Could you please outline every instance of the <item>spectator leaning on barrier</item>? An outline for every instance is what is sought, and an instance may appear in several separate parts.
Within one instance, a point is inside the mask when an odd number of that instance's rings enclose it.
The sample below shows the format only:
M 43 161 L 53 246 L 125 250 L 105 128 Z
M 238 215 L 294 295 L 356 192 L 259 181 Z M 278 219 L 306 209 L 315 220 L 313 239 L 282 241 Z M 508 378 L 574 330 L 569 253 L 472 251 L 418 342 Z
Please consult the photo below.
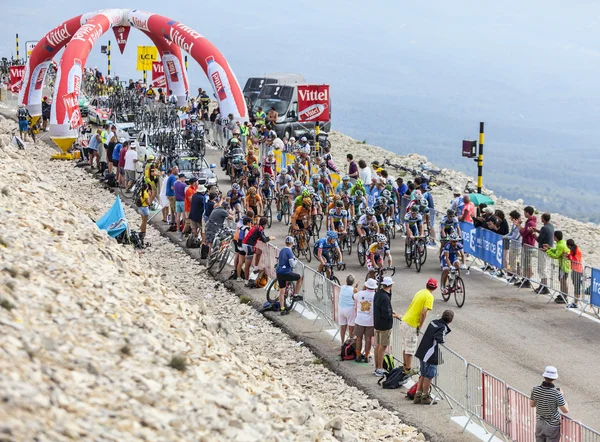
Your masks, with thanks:
M 297 295 L 301 287 L 302 281 L 301 275 L 293 271 L 297 263 L 297 261 L 291 249 L 295 241 L 292 236 L 287 236 L 285 239 L 285 247 L 280 250 L 278 258 L 278 262 L 276 272 L 279 288 L 280 286 L 279 294 L 280 312 L 281 316 L 289 314 L 289 310 L 286 310 L 285 305 L 285 299 L 286 284 L 289 282 L 296 282 L 294 292 L 294 296 L 296 300 L 303 299 Z
M 503 250 L 508 251 L 508 267 L 510 280 L 519 280 L 516 275 L 520 275 L 520 268 L 521 248 L 522 250 L 520 228 L 521 221 L 519 211 L 514 210 L 510 212 L 509 216 L 511 220 L 512 227 L 509 233 L 503 237 L 506 242 Z
M 583 273 L 582 254 L 580 248 L 578 247 L 573 239 L 568 239 L 566 242 L 569 252 L 568 258 L 571 263 L 571 276 L 574 288 L 574 302 L 568 303 L 567 308 L 578 308 L 578 302 L 581 296 L 581 290 L 583 282 Z
M 546 250 L 546 246 L 551 247 L 554 245 L 554 227 L 550 222 L 551 217 L 549 213 L 544 213 L 541 218 L 543 226 L 540 230 L 532 229 L 532 233 L 538 242 L 538 246 L 541 252 Z M 549 294 L 548 285 L 548 261 L 545 253 L 538 253 L 538 270 L 541 282 L 539 287 L 536 289 L 536 293 L 541 294 Z
M 475 208 L 474 204 L 470 200 L 469 195 L 463 195 L 463 208 L 459 220 L 464 222 L 473 223 L 473 217 L 475 214 Z
M 537 218 L 534 214 L 534 209 L 530 205 L 524 208 L 525 225 L 519 230 L 522 238 L 523 250 L 522 265 L 524 266 L 526 281 L 523 282 L 519 281 L 515 282 L 515 285 L 519 285 L 524 288 L 531 288 L 531 284 L 529 280 L 532 276 L 532 257 L 534 252 L 535 240 L 534 232 L 537 225 Z
M 347 329 L 350 337 L 354 336 L 355 321 L 356 315 L 356 307 L 354 298 L 354 294 L 358 292 L 358 282 L 355 282 L 355 277 L 351 274 L 346 277 L 346 284 L 341 287 L 338 303 L 338 323 L 340 326 L 340 334 L 342 345 L 345 341 L 346 333 Z
M 570 260 L 568 258 L 570 251 L 563 237 L 563 231 L 554 231 L 554 235 L 555 247 L 550 247 L 546 244 L 543 245 L 547 256 L 558 261 L 560 286 L 561 292 L 566 296 L 568 293 L 568 276 L 571 270 Z M 554 302 L 561 303 L 565 303 L 563 296 L 557 296 Z
M 356 341 L 355 345 L 356 351 L 356 362 L 361 362 L 368 363 L 372 339 L 374 335 L 373 308 L 373 303 L 375 292 L 377 288 L 377 281 L 369 277 L 364 285 L 364 289 L 354 294 L 354 298 L 357 304 L 357 310 L 355 322 L 355 330 Z M 363 339 L 364 337 L 364 356 L 362 353 Z
M 559 442 L 561 437 L 560 432 L 560 415 L 559 410 L 564 413 L 568 413 L 568 405 L 563 396 L 561 389 L 555 386 L 554 382 L 558 377 L 557 368 L 548 365 L 542 375 L 544 379 L 541 385 L 533 387 L 530 398 L 530 406 L 536 409 L 536 427 L 535 431 L 536 437 L 536 442 Z
M 434 300 L 433 292 L 438 288 L 438 282 L 436 279 L 432 278 L 427 281 L 426 288 L 417 292 L 414 296 L 406 312 L 402 318 L 401 330 L 402 334 L 403 365 L 406 373 L 415 374 L 411 369 L 413 356 L 417 350 L 418 336 L 420 330 L 424 324 L 427 314 L 433 308 Z
M 451 332 L 448 326 L 453 320 L 455 313 L 451 310 L 447 310 L 443 312 L 441 319 L 431 321 L 425 332 L 415 355 L 420 361 L 420 374 L 417 385 L 417 390 L 414 397 L 413 404 L 438 404 L 430 395 L 430 390 L 431 384 L 437 373 L 437 367 L 439 363 L 439 345 L 444 343 L 447 334 Z
M 381 288 L 375 293 L 373 301 L 373 317 L 375 333 L 375 369 L 374 374 L 380 377 L 384 376 L 385 372 L 383 368 L 383 362 L 385 351 L 391 344 L 392 331 L 394 318 L 401 319 L 392 308 L 391 299 L 391 292 L 394 282 L 391 277 L 384 277 L 382 281 Z

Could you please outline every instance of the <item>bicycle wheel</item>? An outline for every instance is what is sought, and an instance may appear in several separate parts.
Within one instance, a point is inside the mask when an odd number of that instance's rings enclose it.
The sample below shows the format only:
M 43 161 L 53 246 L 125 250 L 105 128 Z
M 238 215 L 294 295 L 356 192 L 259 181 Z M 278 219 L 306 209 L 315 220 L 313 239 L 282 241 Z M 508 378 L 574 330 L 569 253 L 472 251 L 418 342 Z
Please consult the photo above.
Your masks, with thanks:
M 391 235 L 392 239 L 395 239 L 396 235 L 396 223 L 394 219 L 392 219 L 389 226 L 390 226 Z
M 289 206 L 287 202 L 283 203 L 282 204 L 282 221 L 283 219 L 285 226 L 289 225 L 290 221 L 290 219 Z
M 411 246 L 409 242 L 407 241 L 405 244 L 405 259 L 407 267 L 411 267 L 412 263 L 412 259 Z
M 445 291 L 443 287 L 441 292 L 442 296 L 442 299 L 447 303 L 450 298 L 450 291 L 448 288 L 448 286 L 446 286 Z
M 334 275 L 332 275 L 330 279 L 331 281 L 336 283 L 336 284 L 340 285 L 340 282 L 338 278 Z
M 349 236 L 346 236 L 345 240 L 347 248 L 347 252 L 349 256 L 350 255 L 352 254 L 352 242 Z
M 357 251 L 358 261 L 361 266 L 364 266 L 366 262 L 366 257 L 364 247 L 364 245 L 360 240 L 357 245 Z
M 414 260 L 416 271 L 419 273 L 421 270 L 422 265 L 421 258 L 421 253 L 422 251 L 418 244 L 414 247 Z
M 294 295 L 295 289 L 295 283 L 293 282 L 288 282 L 285 289 L 284 298 L 285 310 L 288 311 L 292 310 L 294 306 L 295 302 L 294 298 L 295 294 Z
M 267 301 L 271 303 L 278 301 L 279 297 L 279 292 L 280 288 L 276 277 L 268 284 L 266 297 Z
M 272 213 L 271 206 L 270 202 L 269 202 L 265 209 L 265 217 L 267 218 L 268 222 L 268 227 L 270 228 L 272 225 Z
M 464 305 L 466 292 L 463 280 L 460 276 L 456 276 L 454 295 L 456 304 L 460 309 Z
M 231 251 L 230 247 L 227 247 L 223 252 L 221 258 L 219 262 L 218 270 L 219 274 L 224 268 L 227 263 L 231 253 Z
M 317 228 L 317 237 L 319 234 L 322 226 L 323 216 L 322 214 L 317 214 L 316 218 L 316 222 L 315 224 Z
M 220 254 L 219 250 L 217 248 L 215 251 L 216 245 L 213 245 L 213 247 L 209 256 L 207 260 L 207 269 L 211 269 L 217 261 Z
M 427 257 L 427 247 L 426 242 L 422 241 L 419 246 L 420 250 L 421 258 L 421 265 L 424 265 L 426 261 Z
M 324 283 L 324 279 L 327 277 L 321 273 L 314 276 L 313 285 L 313 291 L 315 296 L 318 301 L 321 301 L 323 298 Z

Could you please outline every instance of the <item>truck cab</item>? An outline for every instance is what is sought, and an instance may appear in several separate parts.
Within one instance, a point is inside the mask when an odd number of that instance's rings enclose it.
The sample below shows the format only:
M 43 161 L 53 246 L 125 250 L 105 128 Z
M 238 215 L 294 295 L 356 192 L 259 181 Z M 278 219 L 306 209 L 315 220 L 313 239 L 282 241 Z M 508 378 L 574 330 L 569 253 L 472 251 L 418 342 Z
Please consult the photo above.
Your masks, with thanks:
M 303 75 L 290 73 L 273 73 L 271 74 L 267 74 L 263 77 L 252 77 L 247 80 L 243 90 L 243 94 L 247 105 L 248 111 L 252 114 L 254 110 L 254 106 L 257 100 L 263 86 L 281 83 L 293 85 L 305 82 Z

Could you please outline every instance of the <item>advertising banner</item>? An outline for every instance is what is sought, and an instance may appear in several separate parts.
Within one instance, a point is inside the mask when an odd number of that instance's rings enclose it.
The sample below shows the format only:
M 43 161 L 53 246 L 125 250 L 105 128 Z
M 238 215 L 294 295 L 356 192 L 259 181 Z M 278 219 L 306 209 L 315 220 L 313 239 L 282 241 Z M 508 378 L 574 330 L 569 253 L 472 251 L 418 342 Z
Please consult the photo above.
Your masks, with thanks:
M 596 306 L 600 306 L 600 270 L 592 267 L 592 277 L 590 285 L 590 303 Z
M 167 84 L 163 66 L 162 62 L 152 62 L 152 87 L 157 88 L 166 88 Z
M 116 26 L 118 27 L 113 27 L 113 31 L 115 35 L 118 46 L 121 54 L 123 54 L 128 38 L 131 27 L 127 26 Z
M 303 122 L 325 122 L 330 121 L 330 102 L 329 85 L 298 85 L 298 121 Z
M 503 267 L 503 261 L 504 253 L 503 240 L 502 236 L 488 230 L 474 227 L 472 223 L 461 222 L 460 226 L 463 242 L 463 248 L 465 253 L 472 255 L 495 267 Z
M 75 129 L 83 125 L 83 122 L 81 113 L 76 92 L 72 92 L 63 96 L 63 100 L 66 110 L 68 118 L 70 122 L 71 129 Z
M 159 61 L 158 49 L 154 46 L 138 46 L 137 59 L 137 64 L 136 69 L 139 71 L 150 71 L 152 68 L 152 63 L 158 61 Z
M 19 92 L 22 86 L 25 72 L 25 65 L 20 65 L 18 66 L 10 66 L 9 71 L 9 90 L 14 93 Z

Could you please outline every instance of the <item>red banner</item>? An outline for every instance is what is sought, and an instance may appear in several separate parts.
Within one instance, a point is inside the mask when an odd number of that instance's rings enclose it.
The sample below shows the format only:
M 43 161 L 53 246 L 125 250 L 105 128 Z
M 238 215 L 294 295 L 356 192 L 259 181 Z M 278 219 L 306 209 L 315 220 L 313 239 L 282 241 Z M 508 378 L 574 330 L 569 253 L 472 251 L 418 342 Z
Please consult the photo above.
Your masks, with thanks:
M 20 65 L 18 66 L 10 66 L 9 71 L 9 90 L 15 93 L 19 92 L 22 86 L 25 72 L 25 65 Z
M 298 121 L 303 122 L 311 122 L 316 121 L 325 122 L 330 121 L 330 104 L 329 85 L 298 85 Z
M 78 98 L 76 92 L 72 92 L 63 96 L 63 100 L 66 110 L 68 118 L 70 122 L 71 129 L 75 129 L 83 125 L 83 122 L 80 108 L 78 102 Z
M 152 62 L 152 87 L 157 88 L 166 88 L 167 86 L 166 78 L 162 62 Z
M 128 26 L 116 26 L 118 27 L 113 27 L 113 29 L 119 49 L 121 53 L 122 55 L 123 53 L 128 39 L 129 33 L 131 28 Z

